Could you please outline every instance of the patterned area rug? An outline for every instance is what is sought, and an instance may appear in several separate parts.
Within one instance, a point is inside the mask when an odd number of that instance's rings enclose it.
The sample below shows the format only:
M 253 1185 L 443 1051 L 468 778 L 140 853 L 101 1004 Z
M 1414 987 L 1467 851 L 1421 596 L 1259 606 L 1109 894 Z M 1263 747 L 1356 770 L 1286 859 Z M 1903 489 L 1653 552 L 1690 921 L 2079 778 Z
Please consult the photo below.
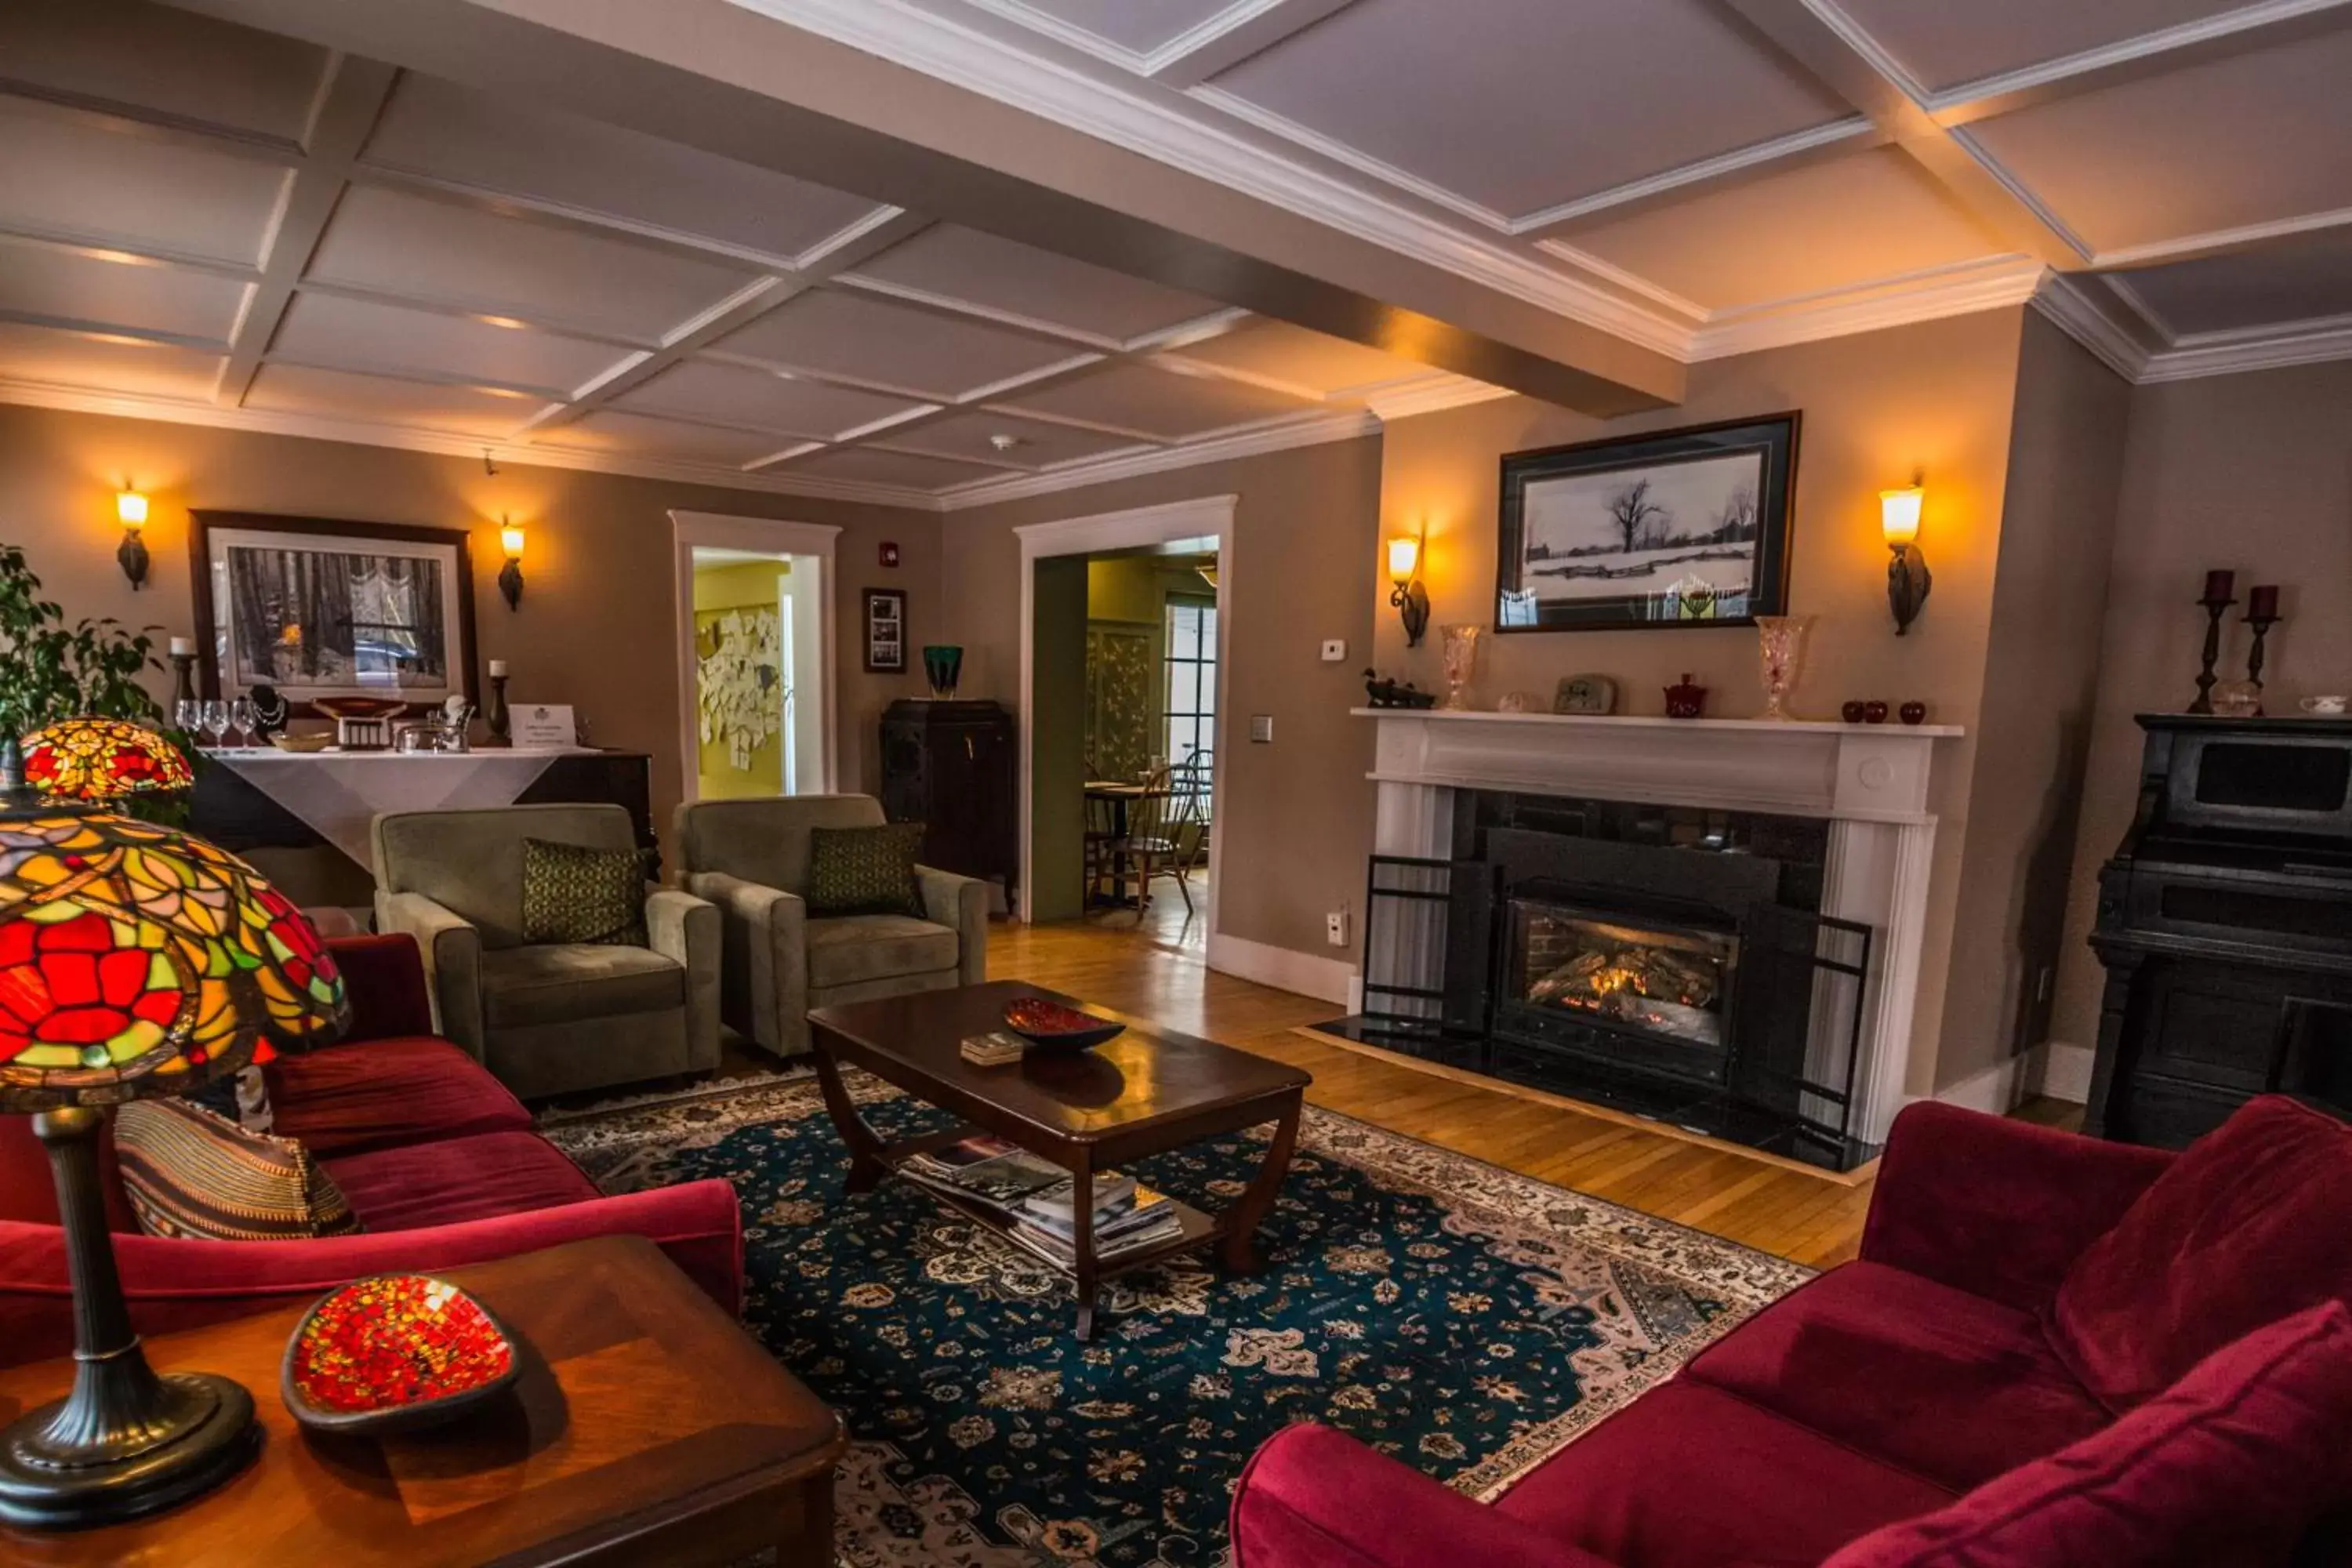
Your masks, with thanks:
M 541 1128 L 610 1194 L 716 1175 L 731 1180 L 745 1208 L 749 1279 L 746 1320 L 784 1364 L 846 1414 L 856 1441 L 837 1484 L 839 1559 L 849 1568 L 1203 1568 L 1225 1563 L 1229 1491 L 1250 1452 L 1286 1424 L 1311 1418 L 1341 1428 L 1470 1494 L 1489 1497 L 1810 1274 L 1801 1267 L 1309 1106 L 1283 1196 L 1259 1234 L 1272 1262 L 1255 1277 L 1228 1278 L 1205 1260 L 1138 1271 L 1106 1283 L 1096 1342 L 1075 1340 L 1070 1289 L 1061 1275 L 895 1180 L 855 1199 L 841 1194 L 846 1156 L 812 1076 L 777 1074 L 547 1115 Z M 1133 1174 L 1207 1208 L 1223 1207 L 1256 1167 L 1263 1140 L 1242 1134 L 1139 1163 Z M 908 1135 L 948 1119 L 872 1078 L 852 1075 L 853 1093 L 885 1136 Z

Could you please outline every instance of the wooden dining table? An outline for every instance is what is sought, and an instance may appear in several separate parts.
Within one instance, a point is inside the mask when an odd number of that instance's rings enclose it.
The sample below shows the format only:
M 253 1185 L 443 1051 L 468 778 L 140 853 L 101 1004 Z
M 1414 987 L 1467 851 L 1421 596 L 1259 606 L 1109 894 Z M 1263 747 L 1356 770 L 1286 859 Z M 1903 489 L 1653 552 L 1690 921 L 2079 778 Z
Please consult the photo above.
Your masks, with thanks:
M 1087 800 L 1107 802 L 1111 811 L 1110 833 L 1114 846 L 1123 846 L 1130 837 L 1130 813 L 1133 803 L 1149 798 L 1170 799 L 1176 794 L 1171 785 L 1152 786 L 1137 781 L 1089 780 L 1083 784 Z M 1097 899 L 1089 889 L 1089 901 L 1121 908 L 1139 908 L 1141 893 L 1130 898 L 1125 891 L 1130 862 L 1124 847 L 1115 849 L 1113 858 L 1113 891 L 1108 897 Z

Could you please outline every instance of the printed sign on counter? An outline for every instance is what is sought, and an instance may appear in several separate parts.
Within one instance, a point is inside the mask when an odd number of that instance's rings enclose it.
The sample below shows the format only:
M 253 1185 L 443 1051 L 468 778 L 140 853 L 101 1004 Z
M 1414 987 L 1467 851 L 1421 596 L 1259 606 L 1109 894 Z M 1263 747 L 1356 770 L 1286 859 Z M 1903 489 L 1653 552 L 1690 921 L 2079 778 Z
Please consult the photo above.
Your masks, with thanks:
M 523 747 L 570 747 L 577 744 L 573 706 L 568 705 L 520 705 L 514 710 L 512 737 L 514 745 Z

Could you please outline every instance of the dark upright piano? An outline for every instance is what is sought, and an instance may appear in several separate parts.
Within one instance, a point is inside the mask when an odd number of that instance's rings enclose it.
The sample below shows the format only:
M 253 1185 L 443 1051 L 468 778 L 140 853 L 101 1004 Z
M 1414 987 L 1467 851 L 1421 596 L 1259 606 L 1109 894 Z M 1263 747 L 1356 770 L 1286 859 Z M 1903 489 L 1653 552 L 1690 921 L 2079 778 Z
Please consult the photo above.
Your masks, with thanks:
M 2216 1125 L 2249 1097 L 2273 1090 L 2298 1095 L 2352 1115 L 2352 721 L 2140 715 L 2146 739 L 2138 806 L 2129 833 L 2102 872 L 2094 945 L 2107 973 L 2086 1131 L 2121 1141 L 2177 1148 Z

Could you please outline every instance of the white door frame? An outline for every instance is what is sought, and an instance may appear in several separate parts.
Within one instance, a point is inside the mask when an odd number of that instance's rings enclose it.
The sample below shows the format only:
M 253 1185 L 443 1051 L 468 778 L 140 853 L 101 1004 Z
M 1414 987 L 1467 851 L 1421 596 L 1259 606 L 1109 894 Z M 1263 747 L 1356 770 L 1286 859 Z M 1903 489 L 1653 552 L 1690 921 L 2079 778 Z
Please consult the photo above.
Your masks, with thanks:
M 817 599 L 820 616 L 819 668 L 814 672 L 795 670 L 795 681 L 805 687 L 813 672 L 822 708 L 822 789 L 828 794 L 837 789 L 839 758 L 835 667 L 835 547 L 840 527 L 768 519 L 674 510 L 667 513 L 672 523 L 675 593 L 677 610 L 680 741 L 681 801 L 698 799 L 698 736 L 693 593 L 693 550 L 698 546 L 741 550 L 817 560 L 819 574 Z
M 1032 919 L 1033 741 L 1035 563 L 1041 559 L 1193 542 L 1213 542 L 1219 561 L 1214 595 L 1217 612 L 1216 712 L 1213 730 L 1207 931 L 1216 933 L 1222 848 L 1227 835 L 1214 827 L 1223 820 L 1225 797 L 1229 617 L 1226 612 L 1233 582 L 1233 531 L 1238 494 L 1226 494 L 1121 511 L 1016 527 L 1021 547 L 1020 647 L 1020 697 L 1017 746 L 1020 877 L 1019 918 L 1025 923 Z

